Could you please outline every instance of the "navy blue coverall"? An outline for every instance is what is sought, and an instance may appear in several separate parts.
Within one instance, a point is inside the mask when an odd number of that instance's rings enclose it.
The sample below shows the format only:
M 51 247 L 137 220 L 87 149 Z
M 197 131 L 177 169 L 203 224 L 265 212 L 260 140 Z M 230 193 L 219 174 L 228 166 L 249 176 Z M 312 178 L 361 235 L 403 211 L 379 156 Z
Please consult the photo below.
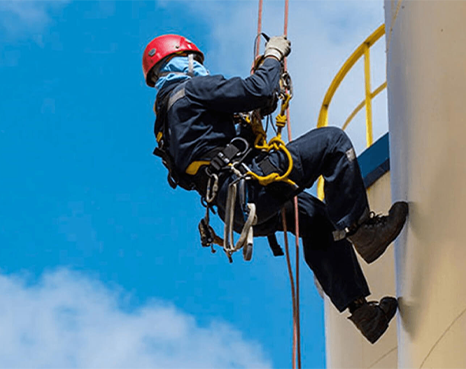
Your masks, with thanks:
M 353 300 L 369 295 L 369 289 L 351 244 L 348 240 L 334 241 L 332 232 L 354 225 L 368 207 L 366 192 L 352 144 L 346 134 L 338 128 L 328 127 L 310 131 L 287 145 L 292 156 L 294 167 L 289 177 L 300 187 L 296 190 L 284 183 L 274 183 L 265 187 L 252 180 L 247 182 L 249 202 L 256 204 L 258 221 L 254 228 L 254 236 L 266 236 L 282 230 L 281 208 L 285 205 L 288 228 L 294 233 L 294 215 L 291 199 L 298 194 L 300 234 L 303 242 L 305 259 L 325 292 L 339 311 L 344 311 Z M 267 105 L 278 87 L 281 70 L 280 62 L 272 58 L 267 58 L 262 66 L 251 76 L 245 79 L 239 78 L 226 79 L 220 75 L 195 77 L 176 86 L 170 86 L 159 91 L 156 103 L 161 104 L 165 95 L 172 95 L 183 89 L 183 97 L 177 100 L 166 113 L 165 145 L 173 160 L 172 166 L 178 175 L 189 182 L 190 176 L 184 173 L 191 162 L 204 159 L 207 154 L 216 148 L 226 146 L 237 134 L 232 113 L 252 111 Z M 255 172 L 262 175 L 272 168 L 283 171 L 287 166 L 287 159 L 281 151 L 268 154 L 259 153 L 245 162 Z M 228 184 L 237 177 L 233 174 L 227 174 L 221 177 L 221 184 L 216 203 L 220 216 L 224 218 Z M 326 204 L 302 190 L 311 187 L 320 174 L 324 176 L 325 183 Z M 235 219 L 235 230 L 241 230 L 243 218 L 241 213 Z M 197 191 L 205 196 L 205 188 L 198 186 Z

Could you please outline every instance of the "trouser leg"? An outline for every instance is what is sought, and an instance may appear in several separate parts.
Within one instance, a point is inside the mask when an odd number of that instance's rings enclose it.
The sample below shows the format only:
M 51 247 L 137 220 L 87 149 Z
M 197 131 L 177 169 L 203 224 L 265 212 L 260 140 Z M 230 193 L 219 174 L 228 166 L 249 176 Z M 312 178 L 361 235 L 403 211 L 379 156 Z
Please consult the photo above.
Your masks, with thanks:
M 302 240 L 305 260 L 324 290 L 336 308 L 341 312 L 347 308 L 350 303 L 359 298 L 368 296 L 370 292 L 367 283 L 352 246 L 347 240 L 334 241 L 332 233 L 335 229 L 328 216 L 325 204 L 307 193 L 303 192 L 298 197 L 300 236 Z M 267 222 L 258 225 L 254 227 L 255 234 L 264 236 L 279 231 L 283 231 L 281 215 L 277 213 L 275 217 L 270 218 Z M 294 207 L 291 200 L 285 204 L 286 223 L 288 231 L 295 233 Z M 264 193 L 265 197 L 270 196 Z
M 293 181 L 298 185 L 298 189 L 294 189 L 289 185 L 283 182 L 275 182 L 265 187 L 252 180 L 248 182 L 249 195 L 249 201 L 256 204 L 259 223 L 264 222 L 275 215 L 281 208 L 282 204 L 313 185 L 321 174 L 324 178 L 325 200 L 329 217 L 338 230 L 342 230 L 355 224 L 368 209 L 368 202 L 365 188 L 358 163 L 351 142 L 348 137 L 341 129 L 333 127 L 325 127 L 310 131 L 286 145 L 293 159 L 293 169 L 289 177 Z M 267 155 L 266 157 L 260 156 L 248 163 L 252 171 L 260 175 L 267 174 L 265 167 L 272 168 L 284 172 L 288 167 L 288 159 L 282 150 Z M 224 203 L 229 183 L 237 178 L 232 174 L 220 188 L 217 202 L 222 220 L 224 215 Z M 238 205 L 235 220 L 235 230 L 241 229 L 243 221 Z
M 328 207 L 328 215 L 338 230 L 354 225 L 368 208 L 367 195 L 359 167 L 352 144 L 348 137 L 341 129 L 333 127 L 326 127 L 310 131 L 287 145 L 293 159 L 293 170 L 289 178 L 299 185 L 299 191 L 293 191 L 288 185 L 281 183 L 269 185 L 269 191 L 273 192 L 283 200 L 288 199 L 306 188 L 310 188 L 321 174 L 324 178 L 325 201 Z M 288 162 L 283 152 L 273 152 L 268 159 L 271 164 L 282 170 L 286 168 Z

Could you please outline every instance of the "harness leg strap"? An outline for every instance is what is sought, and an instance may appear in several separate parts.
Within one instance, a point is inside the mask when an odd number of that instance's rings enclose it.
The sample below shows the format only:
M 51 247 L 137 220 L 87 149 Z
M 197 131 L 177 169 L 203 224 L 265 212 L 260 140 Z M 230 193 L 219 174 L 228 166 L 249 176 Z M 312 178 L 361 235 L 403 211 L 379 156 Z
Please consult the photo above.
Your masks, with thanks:
M 284 252 L 282 248 L 279 244 L 275 233 L 267 236 L 268 242 L 274 256 L 283 256 L 284 254 Z

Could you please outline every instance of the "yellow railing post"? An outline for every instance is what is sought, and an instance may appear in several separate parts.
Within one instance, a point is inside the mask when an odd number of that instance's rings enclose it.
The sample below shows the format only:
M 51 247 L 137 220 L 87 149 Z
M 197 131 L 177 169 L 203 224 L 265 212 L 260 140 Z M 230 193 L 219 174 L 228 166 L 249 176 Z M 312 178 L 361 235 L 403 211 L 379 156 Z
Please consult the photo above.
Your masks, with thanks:
M 325 106 L 322 111 L 322 119 L 321 126 L 328 126 L 328 106 Z
M 366 42 L 364 50 L 364 66 L 365 88 L 365 97 L 366 119 L 366 139 L 367 147 L 371 146 L 373 142 L 372 116 L 372 107 L 371 84 L 370 61 L 370 45 Z

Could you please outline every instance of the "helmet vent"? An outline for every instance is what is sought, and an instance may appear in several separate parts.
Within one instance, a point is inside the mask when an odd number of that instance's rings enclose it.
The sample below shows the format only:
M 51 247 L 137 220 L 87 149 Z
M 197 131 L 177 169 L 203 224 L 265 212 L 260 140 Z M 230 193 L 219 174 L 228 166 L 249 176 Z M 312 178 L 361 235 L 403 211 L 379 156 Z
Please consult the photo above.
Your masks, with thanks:
M 152 49 L 148 52 L 148 55 L 152 57 L 153 56 L 156 54 L 156 49 L 154 48 Z

